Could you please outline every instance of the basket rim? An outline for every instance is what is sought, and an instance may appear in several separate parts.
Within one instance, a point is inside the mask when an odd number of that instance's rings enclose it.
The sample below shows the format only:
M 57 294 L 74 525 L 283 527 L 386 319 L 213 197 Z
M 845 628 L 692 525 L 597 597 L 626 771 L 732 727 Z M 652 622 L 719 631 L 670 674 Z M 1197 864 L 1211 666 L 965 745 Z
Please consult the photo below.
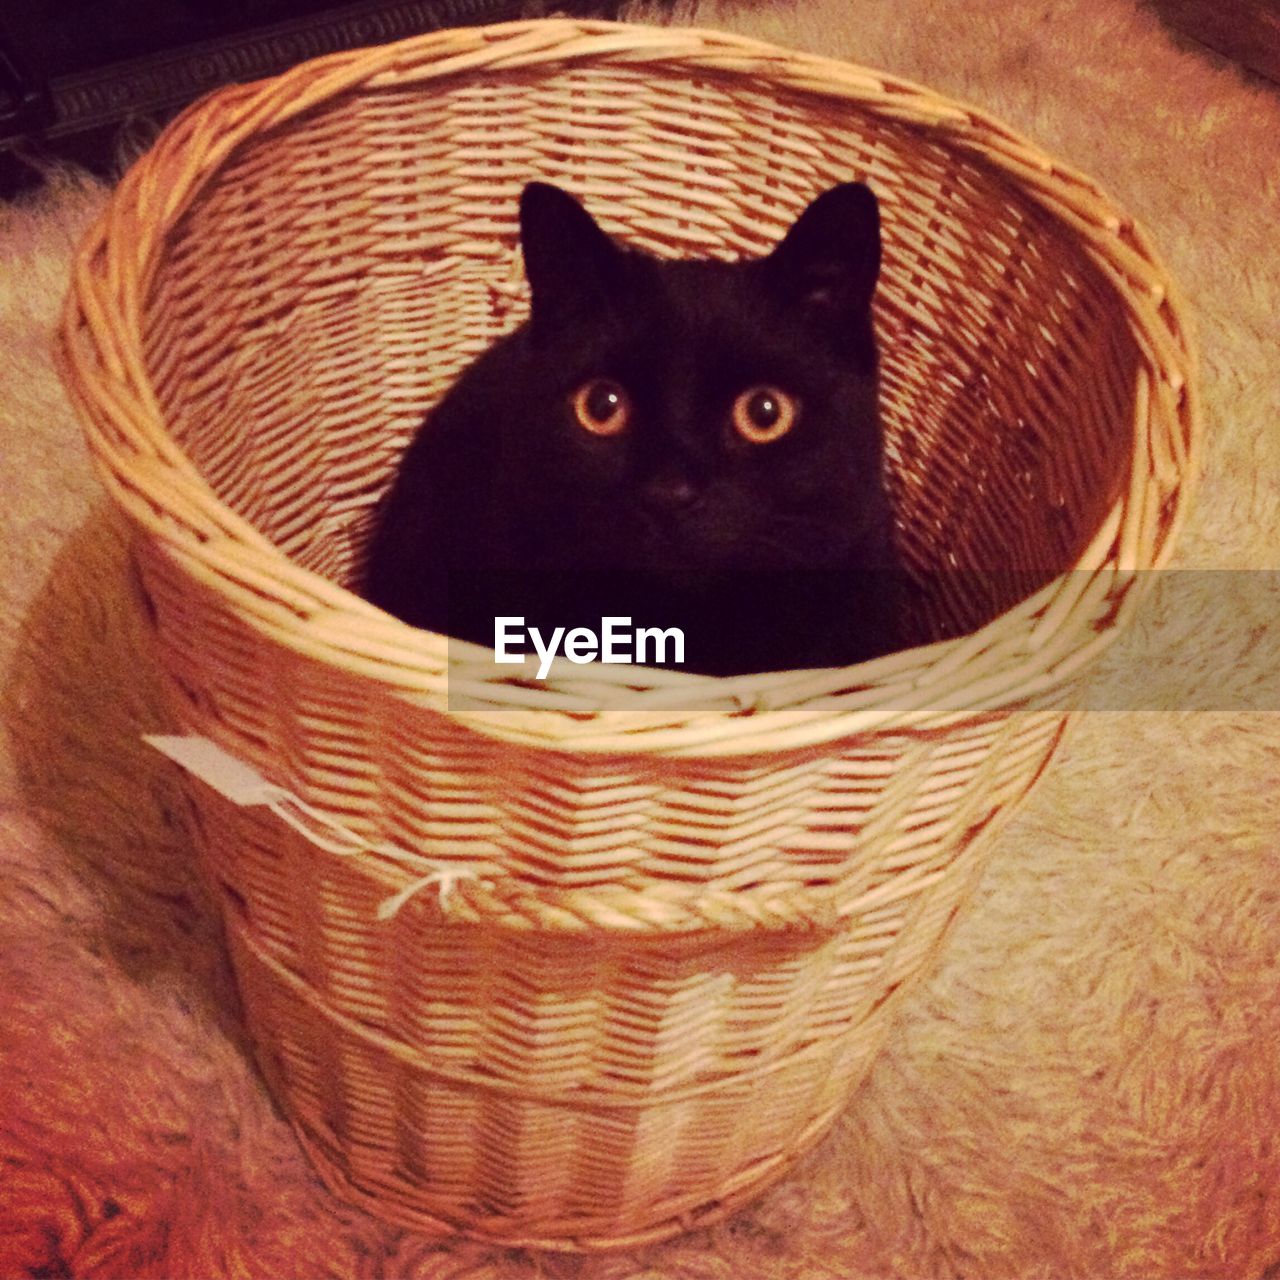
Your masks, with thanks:
M 840 669 L 720 678 L 634 667 L 581 666 L 533 691 L 509 675 L 482 681 L 487 710 L 447 710 L 450 717 L 492 737 L 574 751 L 720 756 L 817 745 L 878 730 L 929 729 L 1011 709 L 1047 695 L 1091 665 L 1145 596 L 1152 570 L 1167 564 L 1195 487 L 1202 449 L 1195 342 L 1186 306 L 1143 229 L 1092 182 L 987 113 L 885 72 L 713 29 L 552 17 L 445 30 L 314 59 L 267 80 L 221 88 L 188 107 L 126 175 L 78 250 L 58 336 L 57 360 L 104 484 L 141 534 L 234 606 L 241 620 L 300 655 L 321 659 L 373 680 L 389 694 L 445 710 L 450 682 L 474 676 L 482 649 L 408 626 L 313 571 L 303 569 L 221 501 L 168 433 L 146 372 L 141 339 L 141 312 L 170 230 L 234 151 L 254 134 L 350 91 L 456 77 L 486 68 L 559 70 L 583 62 L 662 65 L 688 72 L 736 75 L 919 127 L 1003 172 L 1031 199 L 1078 234 L 1092 264 L 1110 280 L 1142 354 L 1129 483 L 1076 563 L 1028 599 L 969 634 Z M 600 699 L 601 681 L 632 684 L 624 704 Z

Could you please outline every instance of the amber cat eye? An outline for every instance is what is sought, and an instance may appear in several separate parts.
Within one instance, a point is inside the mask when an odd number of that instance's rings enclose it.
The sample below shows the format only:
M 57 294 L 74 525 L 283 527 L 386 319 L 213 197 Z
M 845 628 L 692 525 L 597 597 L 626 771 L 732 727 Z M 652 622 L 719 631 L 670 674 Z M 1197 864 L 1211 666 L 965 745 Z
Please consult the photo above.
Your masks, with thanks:
M 593 434 L 601 436 L 614 436 L 626 428 L 630 417 L 630 402 L 624 389 L 618 384 L 606 379 L 594 379 L 580 386 L 573 395 L 572 403 L 575 416 L 579 425 Z
M 744 438 L 755 445 L 769 443 L 786 434 L 795 423 L 799 409 L 798 402 L 776 387 L 757 385 L 737 395 L 732 408 L 732 420 L 735 430 Z

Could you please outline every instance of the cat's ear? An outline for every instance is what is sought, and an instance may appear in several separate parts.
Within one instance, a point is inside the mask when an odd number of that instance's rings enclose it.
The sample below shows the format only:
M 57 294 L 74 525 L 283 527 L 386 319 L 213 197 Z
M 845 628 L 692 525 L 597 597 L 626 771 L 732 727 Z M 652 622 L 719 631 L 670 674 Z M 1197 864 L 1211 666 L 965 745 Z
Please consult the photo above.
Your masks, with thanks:
M 522 253 L 532 297 L 532 317 L 535 325 L 577 313 L 589 315 L 613 297 L 622 274 L 622 252 L 578 201 L 562 189 L 547 183 L 529 182 L 520 198 L 520 225 Z
M 862 183 L 843 183 L 824 192 L 809 205 L 762 264 L 771 287 L 783 300 L 812 309 L 814 314 L 837 325 L 866 320 L 880 269 L 881 239 L 878 203 L 870 188 Z

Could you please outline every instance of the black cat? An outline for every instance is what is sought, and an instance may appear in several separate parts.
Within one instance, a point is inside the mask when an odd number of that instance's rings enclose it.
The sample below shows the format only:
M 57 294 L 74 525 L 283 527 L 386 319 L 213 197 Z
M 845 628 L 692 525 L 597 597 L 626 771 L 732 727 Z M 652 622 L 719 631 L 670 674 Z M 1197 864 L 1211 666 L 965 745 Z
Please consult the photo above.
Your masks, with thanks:
M 871 300 L 881 264 L 878 202 L 863 184 L 836 185 L 813 201 L 769 255 L 749 261 L 663 260 L 613 242 L 572 197 L 550 184 L 529 183 L 519 203 L 522 250 L 532 297 L 530 319 L 475 360 L 434 410 L 409 448 L 379 513 L 362 586 L 369 600 L 409 623 L 494 646 L 496 616 L 523 616 L 531 625 L 599 628 L 604 615 L 632 617 L 636 626 L 682 629 L 685 659 L 652 662 L 711 675 L 850 664 L 896 648 L 891 519 L 884 489 Z

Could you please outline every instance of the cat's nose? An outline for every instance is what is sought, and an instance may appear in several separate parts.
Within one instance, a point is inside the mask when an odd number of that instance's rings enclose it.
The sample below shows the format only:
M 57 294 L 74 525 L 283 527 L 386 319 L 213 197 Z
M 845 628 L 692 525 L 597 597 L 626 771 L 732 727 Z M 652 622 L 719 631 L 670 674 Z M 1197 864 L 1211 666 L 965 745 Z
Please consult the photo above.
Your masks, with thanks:
M 699 496 L 700 489 L 689 476 L 681 472 L 673 471 L 665 471 L 650 477 L 643 486 L 644 497 L 650 505 L 669 510 L 681 509 L 692 505 Z

